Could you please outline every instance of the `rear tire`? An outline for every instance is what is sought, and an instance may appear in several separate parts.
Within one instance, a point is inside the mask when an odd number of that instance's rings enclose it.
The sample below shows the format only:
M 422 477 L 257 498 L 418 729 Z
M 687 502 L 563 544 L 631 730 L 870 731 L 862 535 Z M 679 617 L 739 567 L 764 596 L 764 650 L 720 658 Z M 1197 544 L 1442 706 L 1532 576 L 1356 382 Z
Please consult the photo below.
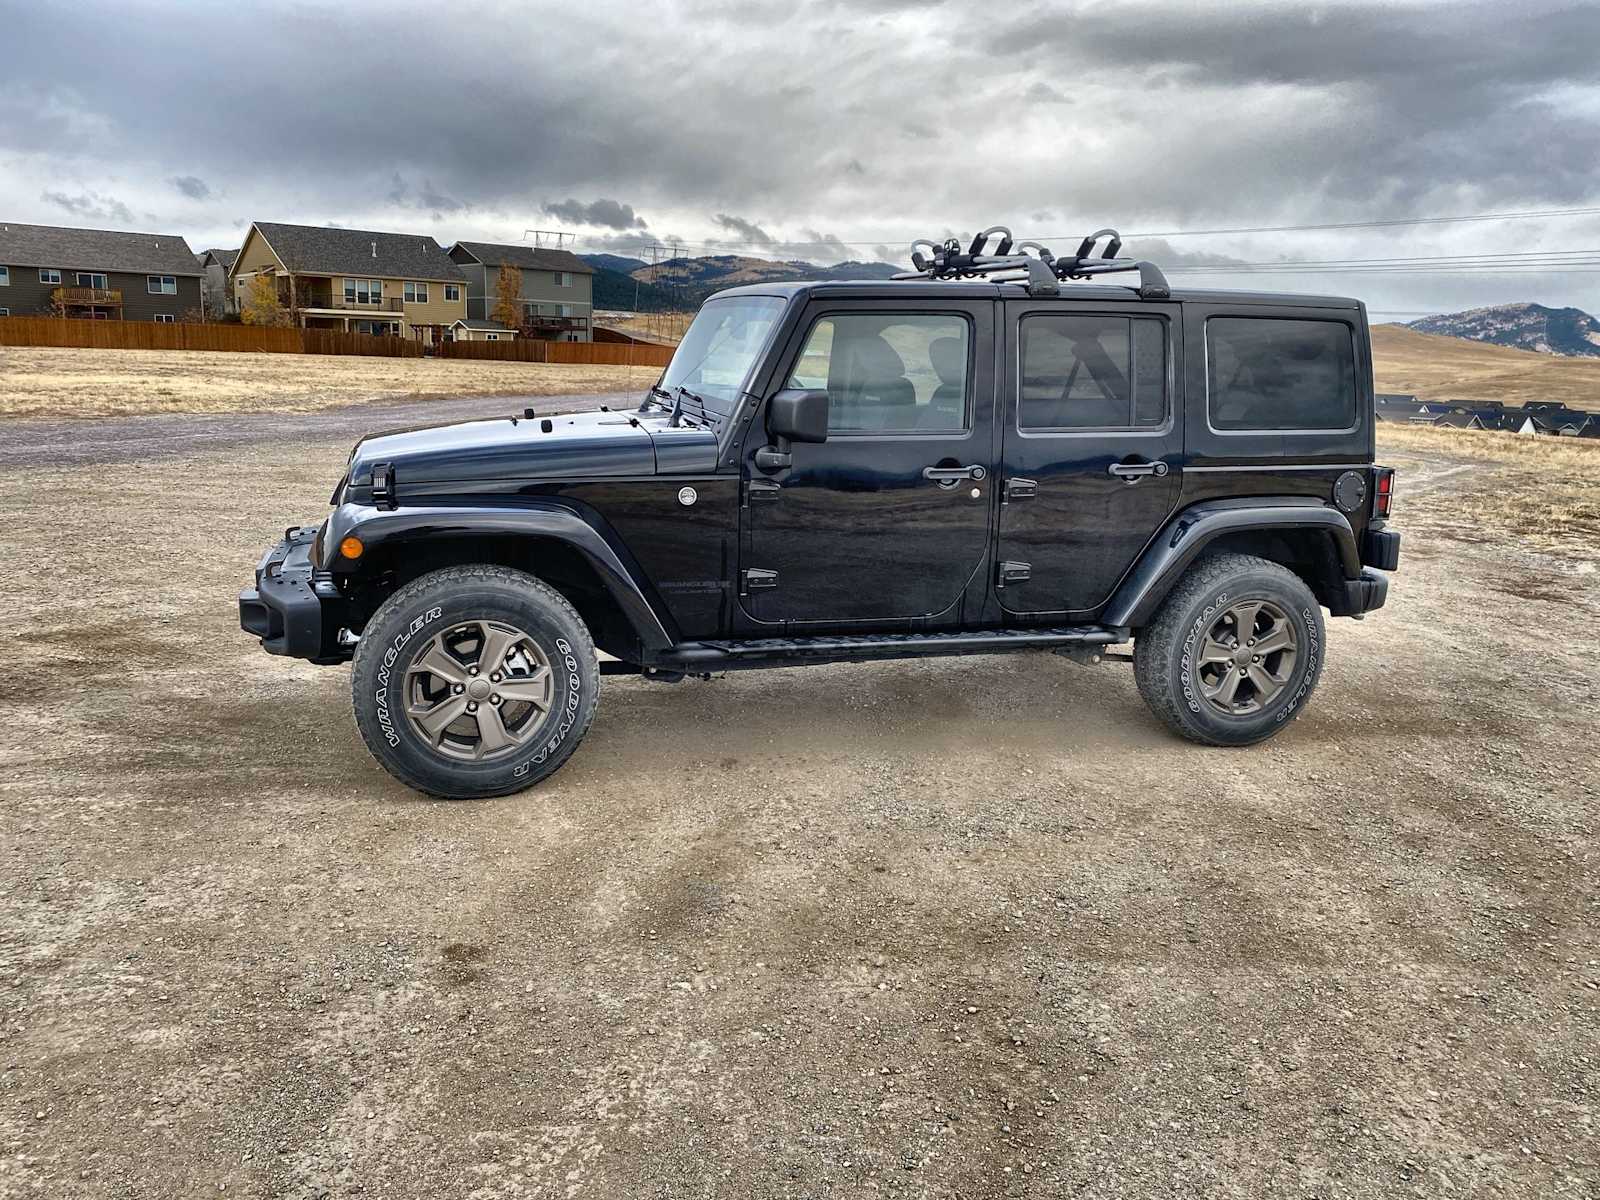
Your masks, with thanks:
M 352 697 L 356 724 L 372 756 L 400 782 L 432 796 L 454 799 L 491 797 L 520 791 L 550 776 L 570 757 L 591 723 L 598 700 L 599 674 L 594 643 L 583 621 L 562 594 L 531 576 L 508 568 L 484 565 L 448 568 L 424 575 L 395 592 L 367 622 L 353 660 Z
M 1253 556 L 1225 553 L 1202 559 L 1186 573 L 1136 640 L 1134 659 L 1136 686 L 1153 712 L 1176 733 L 1192 741 L 1212 746 L 1239 746 L 1257 743 L 1275 735 L 1304 709 L 1321 674 L 1326 630 L 1316 597 L 1299 577 L 1282 565 Z

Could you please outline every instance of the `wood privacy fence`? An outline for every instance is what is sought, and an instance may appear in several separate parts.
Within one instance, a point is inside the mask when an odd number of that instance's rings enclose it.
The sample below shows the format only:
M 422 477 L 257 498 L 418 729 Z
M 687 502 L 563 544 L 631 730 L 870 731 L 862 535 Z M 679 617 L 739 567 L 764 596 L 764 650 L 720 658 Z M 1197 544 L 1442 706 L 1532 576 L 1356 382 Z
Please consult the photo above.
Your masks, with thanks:
M 538 363 L 664 367 L 670 362 L 675 347 L 638 343 L 626 344 L 587 342 L 559 342 L 528 339 L 492 342 L 462 341 L 444 343 L 439 349 L 440 357 Z
M 419 357 L 425 352 L 421 342 L 409 338 L 349 333 L 331 330 L 288 328 L 219 323 L 193 324 L 26 317 L 0 317 L 0 345 L 110 349 L 193 350 Z M 440 357 L 541 363 L 662 367 L 669 362 L 675 347 L 640 343 L 627 344 L 560 342 L 520 339 L 497 342 L 445 342 L 436 349 Z

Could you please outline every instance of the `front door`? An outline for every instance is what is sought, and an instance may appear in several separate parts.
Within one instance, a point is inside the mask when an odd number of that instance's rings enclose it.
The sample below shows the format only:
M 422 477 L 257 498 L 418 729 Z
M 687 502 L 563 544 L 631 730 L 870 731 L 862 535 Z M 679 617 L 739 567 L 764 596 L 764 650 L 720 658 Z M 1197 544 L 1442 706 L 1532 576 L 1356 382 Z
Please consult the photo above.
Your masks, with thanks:
M 1007 328 L 1014 341 L 1008 352 L 996 594 L 1003 609 L 1012 614 L 1083 616 L 1104 605 L 1145 546 L 1166 521 L 1178 501 L 1182 445 L 1181 407 L 1176 398 L 1182 332 L 1177 305 L 1113 304 L 1093 307 L 1011 300 Z
M 792 466 L 769 473 L 754 465 L 754 452 L 768 443 L 761 411 L 746 443 L 740 594 L 745 613 L 760 623 L 849 626 L 875 622 L 904 628 L 957 626 L 983 603 L 996 453 L 994 426 L 994 303 L 987 301 L 816 301 L 798 327 L 771 387 L 827 391 L 830 429 L 825 443 L 792 445 Z

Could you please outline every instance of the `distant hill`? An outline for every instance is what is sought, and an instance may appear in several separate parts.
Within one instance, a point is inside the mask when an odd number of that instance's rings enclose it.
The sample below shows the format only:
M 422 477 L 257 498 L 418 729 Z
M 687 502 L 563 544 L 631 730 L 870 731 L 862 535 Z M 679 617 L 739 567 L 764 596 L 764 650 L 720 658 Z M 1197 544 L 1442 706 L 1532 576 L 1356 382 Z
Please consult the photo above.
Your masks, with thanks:
M 1429 317 L 1408 323 L 1408 327 L 1420 332 L 1460 338 L 1560 356 L 1600 358 L 1600 320 L 1578 308 L 1551 308 L 1535 303 L 1513 303 Z
M 596 265 L 593 280 L 593 304 L 599 310 L 662 312 L 675 310 L 684 306 L 681 298 L 674 293 L 641 280 L 636 280 L 628 274 Z
M 605 253 L 579 256 L 596 268 L 595 288 L 597 308 L 632 308 L 631 293 L 608 276 L 620 273 L 643 285 L 640 308 L 647 307 L 644 296 L 649 295 L 656 310 L 669 307 L 694 309 L 715 291 L 751 283 L 821 280 L 885 279 L 906 268 L 887 263 L 848 261 L 826 266 L 799 260 L 781 261 L 738 255 L 718 255 L 674 258 L 652 266 L 637 259 Z M 628 296 L 627 302 L 602 300 L 602 295 Z M 659 291 L 651 291 L 652 283 Z
M 641 259 L 605 253 L 578 255 L 584 261 L 598 269 L 604 269 L 627 274 L 647 264 Z
M 1600 359 L 1528 351 L 1453 337 L 1428 334 L 1400 325 L 1374 325 L 1372 331 L 1375 383 L 1377 392 L 1415 395 L 1426 400 L 1497 400 L 1514 405 L 1543 401 L 1564 403 L 1575 409 L 1600 410 Z

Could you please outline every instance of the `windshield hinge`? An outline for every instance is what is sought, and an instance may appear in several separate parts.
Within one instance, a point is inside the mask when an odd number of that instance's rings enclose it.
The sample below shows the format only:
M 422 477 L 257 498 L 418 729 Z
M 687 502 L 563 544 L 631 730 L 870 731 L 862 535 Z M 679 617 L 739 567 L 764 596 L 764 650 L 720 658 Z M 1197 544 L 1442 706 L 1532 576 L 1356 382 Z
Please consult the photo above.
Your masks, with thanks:
M 374 464 L 372 478 L 372 502 L 375 507 L 392 510 L 397 507 L 395 495 L 392 465 L 385 463 Z

